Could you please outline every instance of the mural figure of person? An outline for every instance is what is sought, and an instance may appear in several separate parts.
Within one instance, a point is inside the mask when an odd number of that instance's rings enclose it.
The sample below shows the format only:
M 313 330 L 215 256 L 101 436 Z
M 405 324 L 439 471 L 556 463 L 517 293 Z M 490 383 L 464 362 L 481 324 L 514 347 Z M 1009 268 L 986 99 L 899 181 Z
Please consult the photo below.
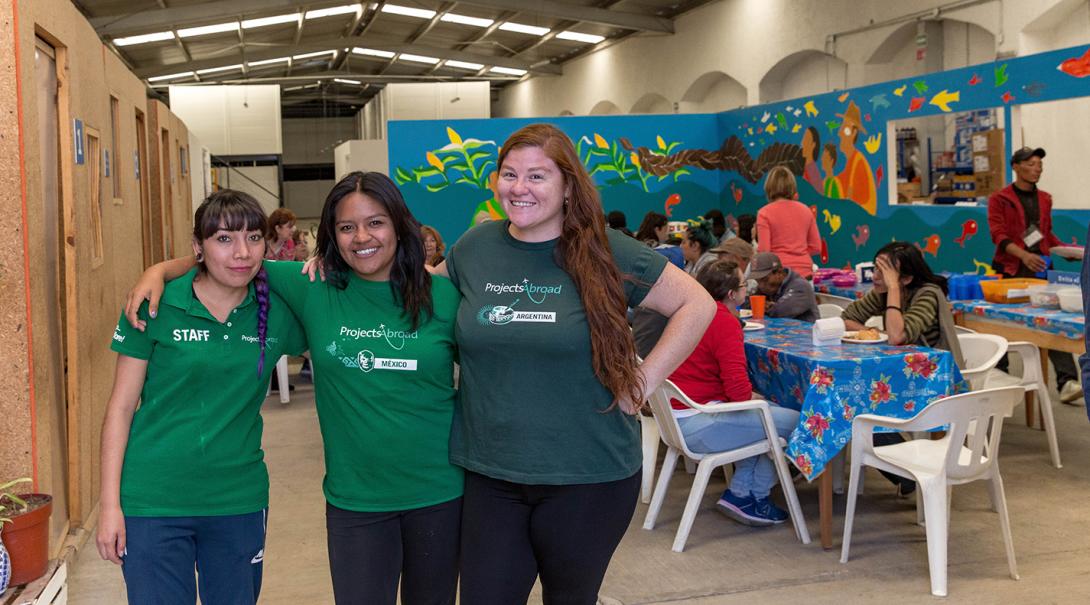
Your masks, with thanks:
M 834 172 L 838 154 L 835 144 L 827 143 L 824 147 L 821 159 L 822 166 L 825 176 L 822 191 L 826 197 L 834 199 L 839 199 L 843 198 L 842 189 L 840 182 L 837 176 Z
M 877 193 L 873 172 L 869 163 L 863 154 L 856 147 L 859 133 L 868 134 L 862 123 L 860 108 L 850 100 L 844 114 L 837 114 L 843 121 L 839 130 L 839 146 L 846 158 L 845 168 L 839 176 L 843 197 L 853 200 L 871 215 L 876 214 Z
M 818 154 L 822 148 L 818 131 L 815 127 L 811 126 L 804 131 L 801 143 L 802 153 L 805 161 L 803 173 L 803 179 L 807 182 L 819 193 L 823 192 L 823 183 L 818 165 Z

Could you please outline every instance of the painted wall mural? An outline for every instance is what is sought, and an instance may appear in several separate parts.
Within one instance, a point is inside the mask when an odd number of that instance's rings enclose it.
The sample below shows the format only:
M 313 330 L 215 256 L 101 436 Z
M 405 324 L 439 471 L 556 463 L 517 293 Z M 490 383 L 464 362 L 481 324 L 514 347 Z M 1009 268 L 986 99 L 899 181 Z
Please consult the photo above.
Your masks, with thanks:
M 603 211 L 624 210 L 634 231 L 646 211 L 664 212 L 679 220 L 719 207 L 729 218 L 755 213 L 765 202 L 762 179 L 773 166 L 785 165 L 798 176 L 799 199 L 814 211 L 822 238 L 820 264 L 835 267 L 871 259 L 877 249 L 895 238 L 915 242 L 935 269 L 962 272 L 988 272 L 994 248 L 988 236 L 986 206 L 898 205 L 889 201 L 889 180 L 897 175 L 889 165 L 890 121 L 990 108 L 1004 111 L 1009 125 L 1011 105 L 1090 96 L 1090 47 L 1083 46 L 715 114 L 547 118 L 569 134 L 602 193 Z M 503 212 L 492 191 L 498 147 L 513 130 L 541 119 L 496 119 L 486 120 L 390 122 L 390 167 L 412 209 L 423 222 L 436 226 L 450 242 L 477 220 L 503 218 Z M 1089 210 L 1053 210 L 1054 231 L 1065 242 L 1082 241 L 1090 218 Z M 1077 270 L 1076 264 L 1060 260 L 1058 269 Z M 1009 137 L 1002 157 L 1010 157 Z

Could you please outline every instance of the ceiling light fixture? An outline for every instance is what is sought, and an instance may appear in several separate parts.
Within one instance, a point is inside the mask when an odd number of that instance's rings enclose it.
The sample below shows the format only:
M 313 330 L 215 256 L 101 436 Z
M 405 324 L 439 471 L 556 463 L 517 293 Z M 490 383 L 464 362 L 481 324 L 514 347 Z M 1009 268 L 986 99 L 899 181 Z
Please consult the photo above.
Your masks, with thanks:
M 444 67 L 450 67 L 475 71 L 484 67 L 484 65 L 479 63 L 468 62 L 453 60 L 449 60 L 444 63 Z
M 236 32 L 239 27 L 238 22 L 229 22 L 224 23 L 195 27 L 182 29 L 178 30 L 178 36 L 182 38 L 228 32 Z
M 347 79 L 335 78 L 334 82 L 345 84 L 355 85 L 359 85 L 362 83 L 357 80 L 351 80 Z
M 503 67 L 497 66 L 490 69 L 490 73 L 495 73 L 507 75 L 521 76 L 525 75 L 528 71 L 522 69 Z
M 575 32 L 571 30 L 559 32 L 556 36 L 556 38 L 593 44 L 601 43 L 605 38 L 604 36 Z
M 328 55 L 335 55 L 337 51 L 333 50 L 329 50 L 325 51 L 321 51 L 308 53 L 297 55 L 292 56 L 292 60 L 300 60 L 317 57 Z
M 174 39 L 174 33 L 170 31 L 159 32 L 139 35 L 113 39 L 112 42 L 117 46 L 124 46 L 170 40 Z
M 241 70 L 243 66 L 241 63 L 234 65 L 197 70 L 197 75 L 203 75 L 213 73 L 237 70 Z
M 247 66 L 251 67 L 255 67 L 275 64 L 289 61 L 290 57 L 281 57 L 279 58 L 271 59 L 259 61 L 252 61 L 247 63 Z
M 187 71 L 189 72 L 184 72 L 166 75 L 151 77 L 147 78 L 149 82 L 153 82 L 160 81 L 177 79 L 194 76 L 196 74 L 192 71 Z
M 494 22 L 492 19 L 473 17 L 452 13 L 448 13 L 441 16 L 440 20 L 444 22 L 456 23 L 466 25 L 484 28 L 491 26 Z
M 307 11 L 304 16 L 307 20 L 339 15 L 354 13 L 358 12 L 362 10 L 362 6 L 358 4 L 345 5 L 326 8 Z
M 250 19 L 241 21 L 241 27 L 244 29 L 249 29 L 287 23 L 297 22 L 301 16 L 300 13 L 291 13 L 287 14 L 279 15 L 269 17 Z
M 355 54 L 385 58 L 393 58 L 396 54 L 393 52 L 366 48 L 354 47 L 351 52 Z
M 415 8 L 390 4 L 384 4 L 381 10 L 382 12 L 424 19 L 431 19 L 437 13 L 432 10 Z
M 504 22 L 498 28 L 502 30 L 539 36 L 543 36 L 550 32 L 549 28 L 534 26 L 512 22 Z
M 438 63 L 440 59 L 433 57 L 424 56 L 406 53 L 402 53 L 399 58 L 405 61 L 429 64 L 433 65 Z

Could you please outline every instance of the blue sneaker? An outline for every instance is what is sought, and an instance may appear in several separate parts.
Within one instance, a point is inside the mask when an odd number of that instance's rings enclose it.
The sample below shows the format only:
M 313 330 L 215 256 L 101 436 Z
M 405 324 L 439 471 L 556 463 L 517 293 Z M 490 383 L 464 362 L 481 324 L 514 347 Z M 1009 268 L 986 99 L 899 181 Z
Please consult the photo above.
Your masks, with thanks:
M 753 514 L 756 516 L 766 520 L 771 524 L 778 524 L 783 523 L 790 517 L 787 512 L 773 504 L 768 497 L 762 498 L 757 498 L 751 494 L 754 501 Z
M 744 497 L 735 496 L 728 488 L 723 494 L 716 504 L 717 509 L 724 515 L 741 524 L 755 527 L 772 525 L 774 522 L 758 514 L 755 509 L 757 501 L 751 494 Z

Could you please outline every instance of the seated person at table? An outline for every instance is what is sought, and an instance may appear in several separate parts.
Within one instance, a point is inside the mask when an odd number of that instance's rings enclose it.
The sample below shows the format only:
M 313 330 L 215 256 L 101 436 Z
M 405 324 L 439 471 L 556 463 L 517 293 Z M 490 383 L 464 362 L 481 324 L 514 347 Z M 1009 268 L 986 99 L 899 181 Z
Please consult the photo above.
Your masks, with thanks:
M 740 238 L 736 237 L 727 240 L 710 249 L 709 252 L 717 253 L 719 260 L 729 260 L 735 262 L 742 270 L 744 275 L 747 272 L 755 252 L 752 246 Z
M 947 296 L 947 278 L 934 274 L 915 245 L 907 242 L 892 242 L 879 250 L 875 255 L 874 286 L 862 299 L 854 301 L 844 310 L 842 316 L 848 330 L 861 330 L 868 319 L 875 316 L 882 316 L 890 345 L 918 345 L 950 350 L 957 364 L 964 367 Z M 883 475 L 898 487 L 899 495 L 906 496 L 914 492 L 916 486 L 914 481 L 881 471 Z M 904 441 L 899 433 L 874 433 L 874 445 L 887 445 Z
M 696 278 L 717 302 L 717 313 L 693 352 L 669 378 L 695 402 L 700 404 L 750 400 L 751 390 L 743 344 L 742 322 L 737 318 L 737 306 L 746 297 L 742 271 L 732 261 L 717 261 L 700 270 Z M 770 502 L 769 493 L 777 478 L 773 462 L 767 456 L 759 455 L 736 462 L 731 484 L 718 501 L 717 507 L 723 514 L 740 523 L 752 526 L 765 526 L 784 522 L 788 517 L 787 513 Z M 721 413 L 700 413 L 677 401 L 671 401 L 675 416 L 690 449 L 698 453 L 717 452 L 741 447 L 766 438 L 759 412 L 755 410 Z M 786 439 L 798 423 L 799 412 L 771 404 L 771 414 L 778 434 Z
M 793 270 L 783 266 L 778 256 L 770 252 L 761 252 L 756 255 L 750 266 L 749 278 L 756 281 L 758 293 L 766 297 L 765 316 L 779 318 L 791 318 L 813 323 L 820 317 L 814 292 L 811 283 Z
M 861 299 L 854 301 L 845 308 L 842 315 L 848 330 L 862 330 L 866 321 L 875 316 L 883 317 L 889 345 L 918 345 L 950 350 L 959 366 L 963 363 L 947 299 L 948 287 L 946 278 L 933 273 L 915 244 L 904 242 L 891 242 L 875 254 L 874 287 Z

